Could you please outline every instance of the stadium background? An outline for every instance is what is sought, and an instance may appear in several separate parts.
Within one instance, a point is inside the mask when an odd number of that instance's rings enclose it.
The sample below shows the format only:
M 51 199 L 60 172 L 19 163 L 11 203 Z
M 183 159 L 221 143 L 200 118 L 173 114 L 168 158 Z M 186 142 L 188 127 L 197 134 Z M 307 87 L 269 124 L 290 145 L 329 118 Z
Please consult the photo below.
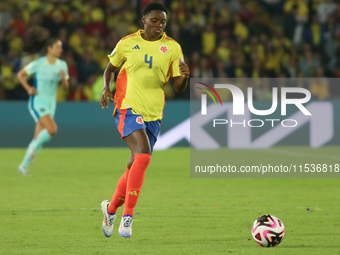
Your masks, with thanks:
M 311 0 L 307 1 L 295 0 L 235 0 L 225 1 L 199 0 L 161 1 L 169 11 L 167 27 L 165 31 L 182 46 L 186 61 L 194 78 L 243 77 L 286 77 L 290 78 L 315 77 L 340 77 L 339 49 L 340 27 L 340 5 L 332 0 Z M 25 51 L 25 35 L 33 26 L 41 26 L 45 28 L 41 33 L 41 41 L 50 36 L 62 39 L 64 51 L 62 57 L 68 63 L 70 76 L 70 91 L 65 93 L 61 89 L 58 94 L 58 101 L 99 101 L 102 88 L 102 73 L 108 62 L 106 55 L 111 52 L 120 38 L 141 28 L 141 11 L 150 1 L 89 0 L 69 1 L 28 1 L 15 0 L 11 1 L 2 1 L 0 7 L 0 100 L 20 100 L 27 99 L 27 95 L 18 82 L 16 74 L 22 67 L 39 56 Z M 324 85 L 310 87 L 314 99 L 323 100 L 340 97 L 339 85 Z M 166 100 L 189 99 L 189 89 L 183 94 L 175 94 L 172 85 L 166 87 Z M 267 87 L 258 87 L 257 100 L 271 100 L 271 89 Z
M 340 95 L 340 87 L 334 78 L 340 77 L 340 42 L 340 4 L 334 1 L 264 0 L 249 1 L 241 0 L 222 1 L 199 0 L 195 1 L 161 1 L 169 11 L 166 33 L 180 43 L 193 78 L 292 78 L 312 78 L 329 77 L 321 82 L 301 84 L 286 84 L 286 86 L 303 86 L 311 91 L 313 100 L 337 100 Z M 25 147 L 31 136 L 34 126 L 24 103 L 28 96 L 16 77 L 17 72 L 31 61 L 41 56 L 42 52 L 31 52 L 27 45 L 26 34 L 33 30 L 39 30 L 38 40 L 43 41 L 50 37 L 57 37 L 62 40 L 64 49 L 62 57 L 68 63 L 70 76 L 70 89 L 66 92 L 60 87 L 58 91 L 58 102 L 69 102 L 59 104 L 55 120 L 60 126 L 58 137 L 46 146 L 58 147 L 69 146 L 124 146 L 123 142 L 119 140 L 110 110 L 102 111 L 97 103 L 101 95 L 103 83 L 102 74 L 108 62 L 107 56 L 113 49 L 120 38 L 141 28 L 141 11 L 151 1 L 113 1 L 107 0 L 85 1 L 18 1 L 2 2 L 0 6 L 0 97 L 1 115 L 0 128 L 8 134 L 0 140 L 0 147 Z M 190 88 L 181 94 L 175 94 L 171 80 L 165 87 L 166 102 L 165 116 L 162 127 L 162 133 L 166 132 L 182 121 L 189 117 Z M 271 85 L 261 83 L 256 85 L 254 97 L 256 101 L 270 101 L 272 97 Z M 222 101 L 231 101 L 231 93 L 221 93 Z M 88 139 L 82 139 L 78 131 L 80 127 Z M 188 145 L 188 141 L 182 141 L 176 145 L 183 146 Z M 110 133 L 110 139 L 105 139 L 106 133 Z
M 340 195 L 338 178 L 255 178 L 232 179 L 228 178 L 190 178 L 190 147 L 155 151 L 147 171 L 142 193 L 135 212 L 133 237 L 128 240 L 120 238 L 115 229 L 113 236 L 108 240 L 101 232 L 102 214 L 99 207 L 101 201 L 110 197 L 118 180 L 125 168 L 130 152 L 120 139 L 111 116 L 113 108 L 102 110 L 98 102 L 102 89 L 102 73 L 108 61 L 106 55 L 110 53 L 120 38 L 142 27 L 140 21 L 142 8 L 150 1 L 126 1 L 108 0 L 64 1 L 13 0 L 0 2 L 0 148 L 0 168 L 0 254 L 193 254 L 339 254 L 339 208 Z M 338 2 L 326 0 L 269 0 L 237 1 L 188 0 L 184 1 L 162 1 L 170 12 L 166 32 L 181 44 L 192 76 L 196 78 L 227 77 L 288 77 L 327 77 L 332 78 L 316 84 L 305 85 L 311 92 L 315 101 L 330 101 L 334 108 L 334 139 L 320 149 L 310 148 L 307 125 L 275 147 L 261 150 L 227 150 L 224 156 L 232 165 L 289 164 L 339 164 L 340 122 L 339 85 L 331 80 L 340 77 L 339 61 L 340 9 Z M 17 168 L 33 135 L 34 123 L 27 109 L 27 94 L 18 83 L 16 73 L 27 63 L 41 55 L 24 52 L 27 31 L 37 25 L 42 26 L 41 40 L 51 36 L 59 37 L 64 43 L 63 59 L 67 61 L 71 78 L 69 93 L 59 91 L 56 118 L 59 134 L 45 147 L 72 147 L 68 148 L 44 148 L 30 168 L 32 177 L 18 175 Z M 279 217 L 286 226 L 286 234 L 283 243 L 273 249 L 262 249 L 251 238 L 251 225 L 258 216 L 268 213 Z M 189 90 L 182 94 L 175 94 L 171 83 L 165 87 L 167 103 L 162 128 L 162 134 L 189 118 Z M 254 97 L 267 109 L 271 102 L 271 88 L 259 83 Z M 76 148 L 75 147 L 102 147 L 124 146 L 126 148 Z M 184 127 L 179 125 L 173 133 L 181 133 Z M 188 142 L 184 139 L 176 145 L 187 146 Z M 230 94 L 224 94 L 223 100 L 230 100 Z M 297 146 L 301 142 L 306 146 Z

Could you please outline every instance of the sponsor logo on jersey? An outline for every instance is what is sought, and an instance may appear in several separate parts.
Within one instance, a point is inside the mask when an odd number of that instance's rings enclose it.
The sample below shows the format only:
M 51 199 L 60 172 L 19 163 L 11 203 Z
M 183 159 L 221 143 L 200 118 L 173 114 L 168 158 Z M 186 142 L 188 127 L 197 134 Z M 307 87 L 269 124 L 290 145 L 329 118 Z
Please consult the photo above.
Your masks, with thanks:
M 41 108 L 40 111 L 43 112 L 45 111 L 45 108 Z
M 159 50 L 163 53 L 167 53 L 168 51 L 168 50 L 167 46 L 163 45 L 161 46 L 160 46 Z

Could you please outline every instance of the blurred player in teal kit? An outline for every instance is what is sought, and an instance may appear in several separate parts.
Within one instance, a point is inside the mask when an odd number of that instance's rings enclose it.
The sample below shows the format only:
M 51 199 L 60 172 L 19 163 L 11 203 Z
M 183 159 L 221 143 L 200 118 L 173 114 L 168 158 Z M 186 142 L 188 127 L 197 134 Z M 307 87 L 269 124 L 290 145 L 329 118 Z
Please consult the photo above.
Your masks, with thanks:
M 46 48 L 47 52 L 46 56 L 42 57 L 31 62 L 20 71 L 17 76 L 20 82 L 29 95 L 29 100 L 28 105 L 29 111 L 36 123 L 34 138 L 29 145 L 23 160 L 19 167 L 19 172 L 25 175 L 30 175 L 28 167 L 30 162 L 32 163 L 35 157 L 42 147 L 43 144 L 51 140 L 51 138 L 57 133 L 57 126 L 54 120 L 56 105 L 57 88 L 59 84 L 68 89 L 68 81 L 69 77 L 68 72 L 68 67 L 65 61 L 58 58 L 62 52 L 62 42 L 59 40 L 54 38 L 48 40 L 46 43 Z M 27 75 L 34 75 L 34 86 L 29 85 L 26 79 Z

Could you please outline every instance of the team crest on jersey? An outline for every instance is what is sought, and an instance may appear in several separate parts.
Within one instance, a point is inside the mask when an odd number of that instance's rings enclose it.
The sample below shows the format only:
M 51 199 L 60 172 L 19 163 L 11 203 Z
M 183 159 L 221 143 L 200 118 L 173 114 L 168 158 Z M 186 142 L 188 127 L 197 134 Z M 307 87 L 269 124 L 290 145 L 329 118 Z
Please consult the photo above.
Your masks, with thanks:
M 162 53 L 167 53 L 168 51 L 168 50 L 167 46 L 163 45 L 161 46 L 159 47 L 161 48 L 159 48 Z
M 136 118 L 136 122 L 139 124 L 143 124 L 144 122 L 142 117 L 140 116 Z

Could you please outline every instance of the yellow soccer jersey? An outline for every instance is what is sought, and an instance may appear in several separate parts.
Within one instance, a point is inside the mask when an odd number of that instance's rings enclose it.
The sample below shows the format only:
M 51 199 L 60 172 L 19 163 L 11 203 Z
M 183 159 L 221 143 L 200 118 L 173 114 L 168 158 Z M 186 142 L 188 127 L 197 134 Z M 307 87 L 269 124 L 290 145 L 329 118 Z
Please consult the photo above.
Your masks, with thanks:
M 108 56 L 112 65 L 118 67 L 125 61 L 118 75 L 116 85 L 116 91 L 114 99 L 115 109 L 124 109 L 131 108 L 137 113 L 143 116 L 144 121 L 153 121 L 162 119 L 165 100 L 164 87 L 170 77 L 181 76 L 179 69 L 179 59 L 184 59 L 180 45 L 176 41 L 169 37 L 163 32 L 161 39 L 154 41 L 146 41 L 140 36 L 144 31 L 140 30 L 135 33 L 129 35 L 121 39 L 109 56 Z

